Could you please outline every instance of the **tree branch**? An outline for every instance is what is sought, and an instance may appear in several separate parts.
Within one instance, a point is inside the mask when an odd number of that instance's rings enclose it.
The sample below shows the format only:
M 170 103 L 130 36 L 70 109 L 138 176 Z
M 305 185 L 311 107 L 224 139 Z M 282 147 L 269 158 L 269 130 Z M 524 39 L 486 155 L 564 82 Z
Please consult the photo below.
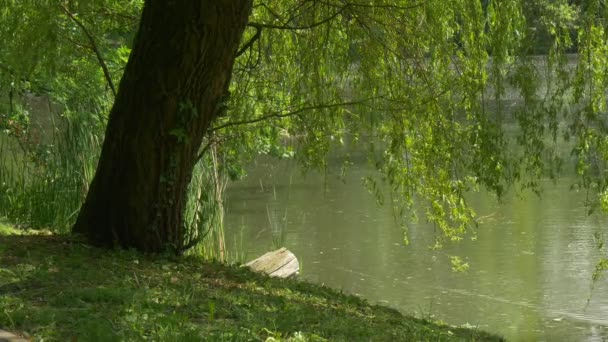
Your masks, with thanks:
M 200 151 L 197 156 L 194 163 L 196 165 L 201 160 L 204 155 L 216 141 L 214 138 L 215 137 L 211 137 L 208 142 Z
M 347 2 L 348 6 L 364 8 L 378 8 L 385 9 L 402 10 L 400 11 L 406 10 L 410 10 L 424 5 L 425 1 L 423 0 L 421 1 L 408 6 L 389 5 L 373 4 L 368 4 L 351 2 Z
M 255 25 L 250 25 L 252 24 L 248 25 L 256 29 L 256 32 L 252 38 L 237 52 L 236 57 L 238 57 L 242 55 L 248 49 L 259 39 L 261 35 L 262 27 Z
M 250 22 L 248 26 L 259 28 L 263 28 L 285 30 L 304 30 L 311 29 L 324 24 L 332 20 L 342 13 L 345 9 L 349 7 L 349 3 L 339 9 L 335 13 L 328 17 L 320 21 L 311 24 L 299 26 L 281 25 L 266 24 L 262 23 Z
M 265 120 L 288 117 L 298 115 L 306 111 L 318 109 L 325 109 L 351 105 L 361 104 L 375 99 L 384 98 L 383 96 L 377 96 L 357 101 L 353 101 L 318 105 L 305 107 L 299 109 L 292 112 L 284 113 L 275 113 L 266 115 L 258 118 L 247 120 L 231 122 L 209 129 L 210 138 L 206 145 L 199 152 L 195 160 L 195 164 L 199 162 L 212 145 L 218 142 L 218 141 L 213 134 L 216 131 L 229 127 L 257 123 Z
M 104 15 L 119 17 L 131 21 L 132 26 L 133 25 L 135 24 L 139 21 L 139 17 L 133 16 L 125 13 L 121 13 L 117 11 L 114 11 L 106 7 L 100 6 L 97 11 Z
M 229 127 L 251 124 L 271 119 L 285 118 L 301 114 L 301 113 L 312 110 L 324 109 L 340 107 L 351 105 L 355 105 L 360 104 L 376 99 L 383 98 L 383 96 L 377 96 L 375 97 L 369 98 L 357 101 L 353 101 L 336 103 L 324 104 L 304 107 L 294 111 L 285 113 L 274 113 L 248 120 L 229 122 L 225 124 L 214 127 L 209 130 L 210 133 Z
M 107 82 L 114 96 L 116 96 L 116 90 L 111 78 L 108 68 L 97 45 L 93 36 L 80 20 L 72 13 L 69 10 L 63 3 L 59 2 L 59 5 L 67 16 L 79 27 L 81 28 L 84 33 L 87 37 L 91 45 L 91 49 L 95 54 L 100 65 L 102 69 Z

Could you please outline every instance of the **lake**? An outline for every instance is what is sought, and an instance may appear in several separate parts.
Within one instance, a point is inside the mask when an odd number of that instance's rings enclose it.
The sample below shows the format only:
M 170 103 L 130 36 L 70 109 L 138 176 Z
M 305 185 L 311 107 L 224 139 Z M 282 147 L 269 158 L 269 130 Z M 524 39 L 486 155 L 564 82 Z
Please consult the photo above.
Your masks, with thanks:
M 593 285 L 591 275 L 600 255 L 593 236 L 596 231 L 606 231 L 608 218 L 600 215 L 588 216 L 584 206 L 585 194 L 569 191 L 572 179 L 565 178 L 556 184 L 547 182 L 542 199 L 530 193 L 523 197 L 511 194 L 500 204 L 490 195 L 482 193 L 471 194 L 471 202 L 483 221 L 478 230 L 476 242 L 469 239 L 449 245 L 438 251 L 429 249 L 434 240 L 434 227 L 423 220 L 409 228 L 410 246 L 403 245 L 403 231 L 395 221 L 390 206 L 377 206 L 375 198 L 362 186 L 361 178 L 374 173 L 365 163 L 352 167 L 344 182 L 335 175 L 314 173 L 303 175 L 293 161 L 279 161 L 260 158 L 251 168 L 246 179 L 230 184 L 226 197 L 226 237 L 228 247 L 242 251 L 241 260 L 252 259 L 279 245 L 284 245 L 295 253 L 302 265 L 301 278 L 366 298 L 371 302 L 391 306 L 407 314 L 485 330 L 502 335 L 511 341 L 608 341 L 608 274 Z M 467 272 L 453 272 L 451 267 L 449 255 L 458 255 L 471 266 Z

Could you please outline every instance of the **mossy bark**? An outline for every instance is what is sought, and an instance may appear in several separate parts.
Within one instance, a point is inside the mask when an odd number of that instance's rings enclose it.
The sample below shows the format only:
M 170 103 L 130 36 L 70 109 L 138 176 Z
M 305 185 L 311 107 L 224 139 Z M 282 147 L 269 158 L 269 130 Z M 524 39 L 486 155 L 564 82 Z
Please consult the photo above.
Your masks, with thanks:
M 251 11 L 251 0 L 201 0 L 146 1 L 132 53 L 120 84 L 115 103 L 111 111 L 97 171 L 75 225 L 73 231 L 84 235 L 96 246 L 134 248 L 142 251 L 157 252 L 169 249 L 179 252 L 184 246 L 185 233 L 183 219 L 187 188 L 191 180 L 193 166 L 205 132 L 218 115 L 227 91 L 237 50 Z

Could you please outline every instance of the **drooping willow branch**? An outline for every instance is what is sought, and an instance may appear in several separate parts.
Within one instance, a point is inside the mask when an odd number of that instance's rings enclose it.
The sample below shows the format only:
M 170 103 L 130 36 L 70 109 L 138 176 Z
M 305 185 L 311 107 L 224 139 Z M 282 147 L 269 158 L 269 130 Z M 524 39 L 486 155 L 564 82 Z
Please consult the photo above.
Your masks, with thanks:
M 254 27 L 256 30 L 256 32 L 250 40 L 237 52 L 236 57 L 240 56 L 253 46 L 254 43 L 260 39 L 263 28 L 271 29 L 288 30 L 300 30 L 311 29 L 324 24 L 332 20 L 345 10 L 349 6 L 344 6 L 338 10 L 330 16 L 318 22 L 306 25 L 301 26 L 279 25 L 268 24 L 252 22 L 248 23 L 248 27 Z
M 64 4 L 60 2 L 59 5 L 67 16 L 79 27 L 80 27 L 91 45 L 90 48 L 95 54 L 97 58 L 99 64 L 102 69 L 107 82 L 114 96 L 116 96 L 116 90 L 110 75 L 109 70 L 100 50 L 97 45 L 94 37 L 82 22 L 72 13 L 69 10 Z
M 238 57 L 247 51 L 254 43 L 260 39 L 263 28 L 267 29 L 288 30 L 306 30 L 315 28 L 331 21 L 351 7 L 354 8 L 375 8 L 399 10 L 410 10 L 422 6 L 424 2 L 417 3 L 413 5 L 409 6 L 377 5 L 370 5 L 348 2 L 340 6 L 339 6 L 324 2 L 320 2 L 337 8 L 333 14 L 319 21 L 309 24 L 297 26 L 286 24 L 292 21 L 296 17 L 291 17 L 285 21 L 285 24 L 280 25 L 254 22 L 250 22 L 247 26 L 256 28 L 256 32 L 252 38 L 238 51 L 236 56 Z M 262 3 L 262 6 L 278 19 L 280 16 L 272 11 L 269 7 Z
M 284 118 L 298 115 L 304 112 L 314 110 L 334 108 L 347 106 L 352 105 L 357 105 L 362 104 L 376 99 L 385 98 L 382 96 L 378 96 L 374 97 L 368 98 L 362 100 L 345 102 L 324 104 L 317 105 L 304 107 L 291 112 L 282 113 L 278 112 L 270 114 L 265 115 L 257 118 L 247 120 L 230 122 L 211 128 L 208 132 L 214 132 L 228 127 L 244 125 L 251 124 L 271 119 Z
M 376 99 L 383 99 L 385 96 L 377 96 L 355 101 L 353 101 L 334 103 L 323 104 L 303 107 L 299 109 L 289 112 L 277 112 L 265 115 L 257 118 L 246 120 L 229 122 L 209 129 L 208 133 L 211 137 L 206 145 L 202 148 L 197 156 L 195 163 L 198 163 L 202 158 L 206 152 L 217 140 L 213 138 L 214 133 L 220 130 L 230 127 L 252 124 L 272 119 L 278 119 L 296 116 L 308 111 L 341 107 L 352 105 L 360 105 Z
M 285 30 L 304 30 L 311 29 L 324 24 L 332 20 L 346 10 L 350 5 L 345 5 L 328 17 L 321 20 L 310 24 L 298 26 L 284 25 L 278 25 L 261 23 L 251 22 L 247 25 L 249 26 L 259 28 L 263 28 Z
M 351 2 L 347 2 L 347 6 L 362 8 L 375 9 L 380 9 L 397 10 L 401 11 L 414 9 L 425 5 L 425 1 L 421 1 L 407 6 L 403 6 L 387 4 L 371 4 Z

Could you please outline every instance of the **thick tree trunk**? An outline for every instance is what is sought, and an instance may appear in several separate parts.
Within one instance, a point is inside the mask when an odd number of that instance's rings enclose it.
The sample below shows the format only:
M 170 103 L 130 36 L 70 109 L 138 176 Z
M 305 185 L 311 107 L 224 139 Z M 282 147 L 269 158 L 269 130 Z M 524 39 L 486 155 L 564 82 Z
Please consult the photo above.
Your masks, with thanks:
M 115 246 L 153 252 L 169 249 L 179 252 L 183 248 L 184 238 L 183 216 L 187 189 L 198 150 L 206 131 L 221 109 L 223 100 L 226 95 L 236 53 L 251 10 L 251 0 L 196 0 L 156 1 L 148 0 L 144 7 L 139 31 L 109 119 L 104 142 L 96 174 L 73 230 L 84 235 L 94 244 L 108 247 Z

